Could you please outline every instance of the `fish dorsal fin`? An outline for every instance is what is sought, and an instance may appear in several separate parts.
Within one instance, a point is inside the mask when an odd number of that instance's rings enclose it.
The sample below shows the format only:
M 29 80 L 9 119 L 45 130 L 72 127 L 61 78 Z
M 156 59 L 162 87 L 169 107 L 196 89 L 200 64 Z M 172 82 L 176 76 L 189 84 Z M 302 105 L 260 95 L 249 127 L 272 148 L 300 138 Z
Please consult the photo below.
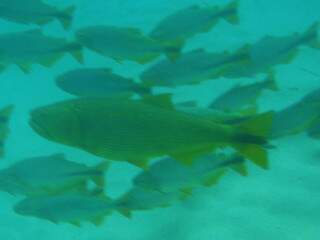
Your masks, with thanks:
M 173 104 L 172 101 L 172 95 L 170 94 L 162 94 L 158 95 L 147 95 L 143 96 L 142 101 L 147 104 L 163 108 L 174 109 L 175 109 Z

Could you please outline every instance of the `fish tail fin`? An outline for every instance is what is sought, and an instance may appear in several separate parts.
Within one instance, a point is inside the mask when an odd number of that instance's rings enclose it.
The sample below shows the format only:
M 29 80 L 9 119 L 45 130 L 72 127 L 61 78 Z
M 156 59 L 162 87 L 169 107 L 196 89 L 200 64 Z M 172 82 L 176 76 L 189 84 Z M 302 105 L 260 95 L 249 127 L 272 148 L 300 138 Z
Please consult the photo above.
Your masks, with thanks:
M 62 11 L 62 12 L 58 17 L 59 20 L 64 28 L 65 29 L 69 29 L 71 25 L 73 18 L 74 12 L 76 8 L 75 6 L 70 6 L 68 7 Z
M 270 134 L 273 116 L 273 112 L 267 112 L 254 117 L 248 120 L 243 122 L 238 125 L 239 130 L 235 133 L 234 138 L 235 143 L 233 145 L 234 148 L 240 152 L 240 154 L 247 158 L 253 162 L 257 165 L 267 170 L 269 164 L 268 163 L 268 159 L 267 152 L 265 148 L 268 144 L 267 139 Z
M 105 189 L 105 183 L 106 185 L 105 178 L 105 174 L 100 174 L 102 175 L 99 175 L 92 177 L 92 181 L 96 184 L 96 186 L 102 189 Z M 106 161 L 104 161 L 93 168 L 104 173 L 106 173 L 108 170 L 110 166 L 110 163 Z
M 320 42 L 318 38 L 318 34 L 319 22 L 315 22 L 308 28 L 305 34 L 306 37 L 309 38 L 314 39 L 308 44 L 311 48 L 320 49 Z
M 229 14 L 226 15 L 225 20 L 229 22 L 231 24 L 238 24 L 239 22 L 238 10 L 239 6 L 239 0 L 234 0 L 225 7 L 223 11 L 225 11 L 229 13 Z
M 3 157 L 5 153 L 4 152 L 4 142 L 6 137 L 7 137 L 9 130 L 8 126 L 9 124 L 9 119 L 13 109 L 13 105 L 10 105 L 0 110 L 0 157 Z
M 275 77 L 274 72 L 273 72 L 268 75 L 266 83 L 267 83 L 267 88 L 274 91 L 278 91 L 279 90 Z

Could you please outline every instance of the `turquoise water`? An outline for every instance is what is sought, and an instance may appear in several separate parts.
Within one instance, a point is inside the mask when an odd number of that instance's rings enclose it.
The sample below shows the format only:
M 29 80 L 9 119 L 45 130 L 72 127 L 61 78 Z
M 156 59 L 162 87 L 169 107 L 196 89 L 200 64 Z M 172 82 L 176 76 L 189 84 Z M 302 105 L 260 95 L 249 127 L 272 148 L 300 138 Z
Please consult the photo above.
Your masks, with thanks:
M 266 171 L 252 164 L 248 164 L 249 177 L 242 177 L 233 172 L 228 173 L 217 186 L 210 188 L 201 187 L 195 190 L 192 197 L 170 207 L 135 212 L 132 219 L 128 219 L 117 213 L 107 217 L 105 223 L 98 227 L 86 222 L 81 228 L 66 223 L 54 224 L 48 221 L 16 214 L 11 208 L 23 197 L 15 197 L 0 191 L 1 212 L 0 239 L 10 240 L 23 239 L 51 239 L 104 240 L 151 239 L 160 240 L 173 239 L 177 240 L 246 239 L 314 240 L 320 238 L 319 221 L 320 212 L 319 203 L 319 140 L 312 139 L 303 132 L 272 141 L 275 148 L 269 151 L 270 169 Z M 28 125 L 29 112 L 36 107 L 73 97 L 60 90 L 54 83 L 55 76 L 81 66 L 71 56 L 67 55 L 49 69 L 36 64 L 32 66 L 32 73 L 26 74 L 15 66 L 11 66 L 1 73 L 0 94 L 0 107 L 11 104 L 15 106 L 10 123 L 11 131 L 5 146 L 6 156 L 1 162 L 1 168 L 5 168 L 22 159 L 60 152 L 65 153 L 68 159 L 92 165 L 97 164 L 101 158 L 80 150 L 49 141 L 36 134 Z M 319 19 L 320 3 L 315 0 L 303 1 L 299 0 L 289 1 L 240 0 L 240 25 L 231 25 L 225 21 L 221 21 L 208 33 L 199 34 L 188 41 L 184 51 L 201 48 L 211 51 L 235 50 L 247 43 L 254 43 L 266 35 L 283 36 L 298 32 L 303 32 L 313 23 Z M 50 36 L 64 37 L 72 40 L 74 31 L 85 26 L 100 24 L 137 27 L 147 33 L 165 16 L 186 7 L 199 2 L 188 0 L 166 1 L 96 1 L 57 1 L 51 0 L 50 4 L 63 8 L 70 5 L 76 6 L 72 28 L 66 32 L 56 20 L 40 28 Z M 264 91 L 258 101 L 261 111 L 281 110 L 319 87 L 318 65 L 319 51 L 307 47 L 302 49 L 290 64 L 278 64 L 274 69 L 279 91 Z M 235 80 L 224 78 L 212 81 L 205 81 L 198 85 L 177 88 L 173 90 L 175 101 L 194 100 L 204 107 L 215 98 L 238 82 L 243 84 L 250 83 L 263 78 L 258 76 L 254 78 L 243 78 Z M 131 187 L 131 180 L 140 170 L 132 165 L 115 162 L 106 174 L 107 188 L 106 192 L 109 196 L 115 198 Z M 113 69 L 115 73 L 137 79 L 140 73 L 147 66 L 126 61 L 121 64 L 86 49 L 84 49 L 85 67 L 108 67 Z M 35 25 L 26 25 L 0 20 L 0 33 L 33 29 Z M 226 5 L 227 1 L 207 1 L 199 3 L 204 6 L 208 4 Z

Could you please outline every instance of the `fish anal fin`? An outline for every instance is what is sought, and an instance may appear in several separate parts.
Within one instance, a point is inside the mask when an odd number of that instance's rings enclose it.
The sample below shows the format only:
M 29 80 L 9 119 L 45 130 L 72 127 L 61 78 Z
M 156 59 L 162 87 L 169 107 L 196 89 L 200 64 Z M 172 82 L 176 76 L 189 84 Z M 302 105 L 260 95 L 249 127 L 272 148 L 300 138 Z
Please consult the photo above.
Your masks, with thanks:
M 75 6 L 70 6 L 63 10 L 61 14 L 59 14 L 58 18 L 60 22 L 64 28 L 65 29 L 69 29 L 71 25 L 73 18 L 74 12 L 76 8 Z
M 40 64 L 43 66 L 48 68 L 53 66 L 57 61 L 63 57 L 63 54 L 55 54 L 55 55 L 45 58 L 44 58 L 39 61 L 39 65 Z
M 237 163 L 239 164 L 235 164 L 231 166 L 232 171 L 233 170 L 242 176 L 248 176 L 248 171 L 246 166 L 245 163 Z
M 132 217 L 132 214 L 130 210 L 128 209 L 123 209 L 125 208 L 121 209 L 118 209 L 118 212 L 125 217 L 129 219 L 133 218 Z
M 258 166 L 262 167 L 263 169 L 267 169 L 269 168 L 268 157 L 267 151 L 260 146 L 259 145 L 249 144 L 242 144 L 244 145 L 239 144 L 238 145 L 234 145 L 235 149 L 237 149 L 241 155 L 242 154 L 245 158 L 247 158 L 257 165 Z
M 193 191 L 193 187 L 185 187 L 180 189 L 180 194 L 181 192 L 179 199 L 183 201 L 184 200 L 192 196 Z
M 92 223 L 96 226 L 100 226 L 103 225 L 105 218 L 104 216 L 99 216 L 94 218 L 93 218 L 89 221 Z
M 232 24 L 238 24 L 239 22 L 238 10 L 239 6 L 239 0 L 235 0 L 226 6 L 222 11 L 231 12 L 225 18 L 225 20 Z
M 222 177 L 226 172 L 228 170 L 224 169 L 220 169 L 222 170 L 218 170 L 213 173 L 210 174 L 206 176 L 202 182 L 203 185 L 207 187 L 210 187 L 214 185 L 218 184 L 218 183 Z
M 84 59 L 82 50 L 80 49 L 78 50 L 70 51 L 70 53 L 75 60 L 79 63 L 82 64 L 84 63 Z

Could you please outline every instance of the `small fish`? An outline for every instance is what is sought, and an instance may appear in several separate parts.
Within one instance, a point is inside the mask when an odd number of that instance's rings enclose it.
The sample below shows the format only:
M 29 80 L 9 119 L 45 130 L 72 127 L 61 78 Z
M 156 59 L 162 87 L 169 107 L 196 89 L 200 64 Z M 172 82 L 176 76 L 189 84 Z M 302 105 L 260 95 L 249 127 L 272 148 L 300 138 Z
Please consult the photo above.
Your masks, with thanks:
M 318 37 L 318 22 L 316 22 L 304 33 L 295 33 L 287 36 L 279 37 L 267 36 L 263 38 L 249 47 L 250 56 L 251 60 L 248 65 L 244 68 L 240 66 L 234 65 L 234 68 L 225 73 L 225 77 L 232 78 L 248 77 L 252 77 L 260 73 L 268 73 L 273 70 L 273 67 L 279 64 L 287 64 L 291 62 L 299 52 L 299 49 L 304 46 L 308 46 L 316 49 L 320 49 L 320 43 Z
M 13 105 L 10 105 L 0 109 L 0 158 L 3 158 L 5 154 L 5 149 L 4 151 L 5 143 L 9 133 L 9 122 L 11 114 L 13 109 Z
M 147 168 L 149 160 L 156 157 L 169 156 L 185 164 L 191 164 L 195 158 L 210 153 L 219 147 L 230 146 L 238 150 L 246 157 L 262 167 L 267 168 L 268 160 L 264 146 L 267 142 L 266 136 L 272 121 L 272 114 L 264 114 L 254 119 L 233 126 L 215 123 L 209 119 L 175 110 L 168 100 L 161 95 L 144 99 L 134 100 L 126 98 L 84 98 L 68 100 L 35 109 L 31 113 L 30 126 L 41 136 L 52 141 L 81 149 L 101 157 L 118 161 L 126 161 L 143 168 Z
M 31 30 L 20 32 L 6 33 L 0 34 L 0 65 L 2 70 L 6 68 L 8 65 L 15 64 L 20 67 L 21 70 L 26 73 L 30 73 L 31 65 L 37 63 L 42 65 L 46 67 L 50 67 L 63 57 L 66 52 L 70 53 L 77 61 L 82 62 L 81 46 L 76 43 L 69 43 L 64 39 L 45 36 L 40 29 Z
M 203 7 L 196 5 L 191 6 L 174 13 L 166 17 L 156 25 L 149 35 L 152 38 L 162 42 L 169 46 L 174 46 L 182 48 L 186 40 L 200 33 L 207 32 L 211 30 L 219 21 L 220 19 L 224 19 L 233 24 L 238 23 L 238 1 L 233 1 L 228 5 L 224 7 L 212 6 L 207 6 Z
M 287 107 L 282 110 L 275 112 L 273 120 L 271 132 L 273 138 L 278 138 L 290 135 L 301 133 L 305 131 L 313 125 L 319 119 L 320 113 L 319 115 L 320 109 L 320 88 L 308 94 L 299 101 Z
M 142 95 L 151 93 L 151 89 L 134 82 L 133 79 L 126 78 L 119 75 L 113 73 L 111 69 L 107 68 L 81 68 L 79 69 L 73 70 L 61 75 L 56 78 L 56 85 L 60 88 L 69 93 L 77 96 L 86 97 L 105 97 L 117 95 L 130 94 L 136 93 Z
M 238 112 L 249 108 L 256 107 L 256 102 L 258 98 L 265 89 L 277 90 L 277 85 L 274 78 L 270 75 L 267 79 L 261 82 L 257 82 L 252 84 L 242 86 L 238 85 L 232 88 L 220 96 L 212 102 L 208 107 L 213 109 L 222 111 L 231 112 Z
M 60 10 L 53 6 L 49 5 L 45 3 L 41 0 L 1 0 L 0 7 L 0 17 L 7 20 L 14 22 L 25 24 L 35 24 L 41 26 L 50 22 L 56 19 L 61 22 L 61 23 L 65 29 L 69 28 L 71 24 L 75 7 L 71 6 L 63 10 Z
M 176 58 L 179 54 L 180 50 L 173 47 L 165 47 L 157 41 L 154 40 L 146 36 L 137 28 L 124 28 L 112 26 L 105 26 L 102 25 L 98 26 L 92 26 L 81 29 L 76 32 L 76 36 L 79 42 L 84 46 L 104 56 L 109 57 L 120 63 L 127 59 L 141 64 L 145 64 L 154 60 L 163 53 L 167 54 L 171 58 Z
M 128 218 L 132 218 L 132 211 L 143 211 L 150 210 L 158 208 L 162 208 L 169 207 L 175 203 L 179 202 L 184 196 L 179 192 L 162 193 L 158 191 L 152 191 L 137 187 L 134 187 L 117 199 L 115 201 L 116 209 L 119 213 Z
M 30 216 L 48 220 L 56 224 L 61 223 L 69 223 L 74 225 L 80 227 L 83 222 L 90 222 L 98 226 L 103 224 L 105 217 L 111 214 L 114 208 L 113 201 L 102 194 L 98 194 L 75 192 L 77 193 L 65 193 L 65 194 L 46 196 L 48 195 L 40 196 L 28 197 L 20 201 L 14 206 L 14 210 L 17 214 L 25 216 Z
M 43 156 L 25 159 L 14 164 L 8 168 L 0 170 L 0 190 L 5 191 L 13 195 L 30 195 L 53 194 L 61 192 L 64 192 L 76 189 L 82 190 L 86 188 L 86 185 L 90 179 L 99 187 L 104 187 L 104 174 L 109 165 L 105 160 L 103 163 L 93 167 L 89 167 L 85 165 L 67 160 L 64 155 L 59 153 L 47 156 Z
M 202 185 L 208 187 L 217 184 L 222 176 L 225 174 L 228 167 L 237 167 L 234 169 L 242 169 L 241 174 L 246 176 L 247 172 L 244 163 L 244 158 L 237 155 L 228 157 L 224 154 L 215 154 L 211 154 L 197 159 L 192 166 L 186 166 L 169 158 L 162 159 L 150 166 L 150 169 L 139 174 L 134 178 L 133 182 L 135 186 L 150 190 L 158 191 L 166 193 L 175 192 L 189 192 L 193 189 Z
M 149 86 L 155 86 L 174 87 L 191 84 L 197 84 L 203 81 L 218 78 L 224 75 L 231 67 L 232 70 L 234 65 L 241 65 L 243 68 L 248 62 L 250 60 L 247 47 L 246 46 L 233 53 L 224 52 L 218 53 L 210 53 L 203 49 L 199 49 L 188 52 L 180 56 L 180 58 L 175 61 L 163 60 L 151 66 L 142 72 L 140 78 L 144 85 Z

